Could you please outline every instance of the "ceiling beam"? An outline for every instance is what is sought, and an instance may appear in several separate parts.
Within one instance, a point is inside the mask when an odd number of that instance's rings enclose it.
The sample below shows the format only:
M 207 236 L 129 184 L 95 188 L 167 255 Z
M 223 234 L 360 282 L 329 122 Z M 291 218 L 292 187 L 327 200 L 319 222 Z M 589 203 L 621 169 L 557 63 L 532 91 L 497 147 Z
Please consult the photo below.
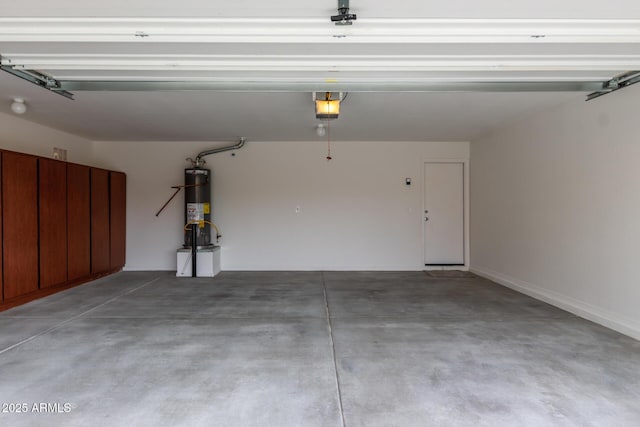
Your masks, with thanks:
M 396 19 L 358 19 L 358 25 L 348 26 L 333 26 L 324 18 L 104 18 L 0 18 L 0 42 L 23 42 L 42 43 L 59 42 L 206 43 L 390 43 L 526 43 L 535 44 L 558 43 L 640 43 L 640 19 L 618 20 L 594 19 L 424 19 L 418 18 Z
M 167 54 L 163 55 L 153 54 L 64 54 L 42 53 L 35 54 L 3 53 L 0 64 L 11 66 L 17 69 L 38 70 L 126 71 L 130 70 L 145 71 L 167 70 L 174 71 L 371 71 L 487 71 L 495 72 L 506 71 L 566 71 L 627 70 L 640 68 L 640 53 L 635 55 L 585 54 L 571 55 L 503 55 L 489 54 L 467 55 L 382 55 L 329 55 L 325 54 L 311 55 L 287 55 L 257 54 L 213 55 L 209 54 L 193 55 Z
M 555 82 L 498 82 L 412 81 L 315 81 L 229 81 L 225 80 L 217 81 L 101 81 L 63 80 L 59 82 L 62 89 L 70 91 L 205 91 L 266 92 L 309 92 L 320 91 L 343 92 L 590 92 L 603 90 L 603 83 L 598 81 L 586 82 L 573 82 L 569 81 Z

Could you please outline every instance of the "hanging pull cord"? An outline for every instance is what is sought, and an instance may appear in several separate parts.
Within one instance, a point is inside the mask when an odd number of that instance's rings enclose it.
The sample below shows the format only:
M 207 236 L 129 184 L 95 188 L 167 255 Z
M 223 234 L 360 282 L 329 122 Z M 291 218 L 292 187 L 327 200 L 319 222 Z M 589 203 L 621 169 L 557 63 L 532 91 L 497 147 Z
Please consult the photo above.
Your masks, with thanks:
M 330 122 L 331 121 L 327 120 L 327 130 L 328 140 L 327 138 L 328 144 L 328 151 L 326 159 L 328 161 L 332 160 L 331 153 L 331 148 L 330 129 Z
M 182 188 L 192 188 L 202 186 L 204 186 L 208 184 L 208 178 L 204 183 L 196 184 L 173 186 L 171 188 L 176 190 L 172 196 L 165 203 L 155 215 L 157 218 L 160 214 L 166 207 L 175 197 L 179 192 Z

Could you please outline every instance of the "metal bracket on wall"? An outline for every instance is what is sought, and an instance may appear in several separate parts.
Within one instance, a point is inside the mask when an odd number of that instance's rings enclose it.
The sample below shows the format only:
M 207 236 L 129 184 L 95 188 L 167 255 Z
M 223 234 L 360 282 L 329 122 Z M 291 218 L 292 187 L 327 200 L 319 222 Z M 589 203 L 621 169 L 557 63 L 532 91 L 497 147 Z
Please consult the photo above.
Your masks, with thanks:
M 603 83 L 602 89 L 594 92 L 588 95 L 586 101 L 588 101 L 624 88 L 632 85 L 636 83 L 640 82 L 640 71 L 630 71 L 615 77 L 608 81 Z
M 32 70 L 26 71 L 28 70 L 17 69 L 14 65 L 0 65 L 0 68 L 2 70 L 29 82 L 58 94 L 67 98 L 73 100 L 73 93 L 67 91 L 61 88 L 61 83 L 57 80 L 51 77 Z M 0 64 L 2 64 L 3 59 L 0 56 Z
M 357 20 L 357 15 L 349 13 L 349 0 L 338 0 L 338 10 L 339 14 L 337 15 L 331 16 L 331 21 L 335 23 L 335 25 L 352 25 L 352 21 Z

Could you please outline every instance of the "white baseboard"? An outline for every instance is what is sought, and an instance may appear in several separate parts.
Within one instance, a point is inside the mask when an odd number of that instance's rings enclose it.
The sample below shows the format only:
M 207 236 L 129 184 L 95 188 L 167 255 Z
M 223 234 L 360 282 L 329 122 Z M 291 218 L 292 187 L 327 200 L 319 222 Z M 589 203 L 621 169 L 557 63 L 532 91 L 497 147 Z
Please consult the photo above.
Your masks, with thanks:
M 469 271 L 469 266 L 467 265 L 453 266 L 440 266 L 432 265 L 426 266 L 422 269 L 425 271 L 447 271 L 452 270 L 465 271 Z
M 176 267 L 156 266 L 125 266 L 125 268 L 123 268 L 123 271 L 133 272 L 142 271 L 176 271 Z
M 585 319 L 589 320 L 638 340 L 640 340 L 640 324 L 632 320 L 609 311 L 552 291 L 548 290 L 527 282 L 510 277 L 483 267 L 471 266 L 470 271 L 478 275 L 519 292 L 548 303 Z

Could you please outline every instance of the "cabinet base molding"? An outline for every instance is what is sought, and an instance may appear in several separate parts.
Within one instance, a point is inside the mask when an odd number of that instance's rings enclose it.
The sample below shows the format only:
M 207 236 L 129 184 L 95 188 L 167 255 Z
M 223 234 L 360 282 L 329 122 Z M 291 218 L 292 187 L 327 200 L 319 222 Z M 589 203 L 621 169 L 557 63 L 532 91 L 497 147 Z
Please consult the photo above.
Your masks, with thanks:
M 0 312 L 7 310 L 11 308 L 25 304 L 34 300 L 38 299 L 66 290 L 92 281 L 118 272 L 123 269 L 120 267 L 109 271 L 98 273 L 61 284 L 45 288 L 7 300 L 0 302 Z

